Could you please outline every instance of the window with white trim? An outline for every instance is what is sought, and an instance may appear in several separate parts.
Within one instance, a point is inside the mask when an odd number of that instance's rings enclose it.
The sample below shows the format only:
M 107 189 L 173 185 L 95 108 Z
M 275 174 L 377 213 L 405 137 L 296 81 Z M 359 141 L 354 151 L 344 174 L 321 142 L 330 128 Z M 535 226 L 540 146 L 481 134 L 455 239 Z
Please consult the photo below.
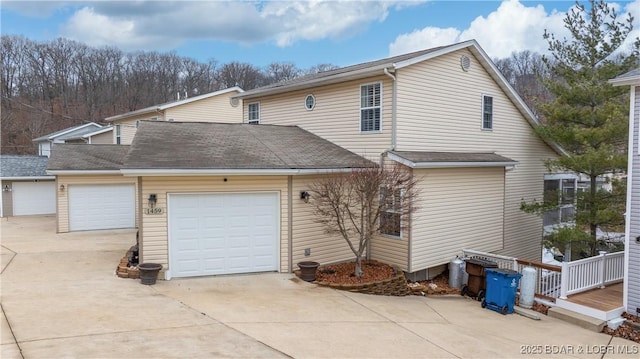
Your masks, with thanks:
M 493 129 L 493 97 L 489 96 L 483 95 L 482 110 L 482 129 L 489 130 Z
M 118 124 L 116 125 L 115 126 L 115 134 L 116 144 L 121 144 L 121 126 L 122 125 Z
M 360 132 L 379 132 L 381 129 L 381 83 L 374 83 L 372 84 L 361 85 L 360 89 L 361 93 L 360 100 Z
M 402 190 L 399 188 L 388 188 L 384 187 L 380 189 L 380 203 L 381 207 L 380 218 L 380 222 L 379 220 L 381 234 L 397 238 L 401 238 L 401 222 Z
M 260 120 L 260 105 L 259 101 L 254 103 L 249 103 L 248 106 L 248 123 L 251 124 L 259 124 Z

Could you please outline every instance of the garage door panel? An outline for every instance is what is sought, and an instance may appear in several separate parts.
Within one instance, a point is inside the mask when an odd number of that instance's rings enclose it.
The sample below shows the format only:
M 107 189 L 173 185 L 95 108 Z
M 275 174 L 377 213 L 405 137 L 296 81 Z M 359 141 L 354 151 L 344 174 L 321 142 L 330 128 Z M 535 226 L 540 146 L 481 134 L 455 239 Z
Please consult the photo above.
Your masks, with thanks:
M 112 185 L 70 185 L 68 189 L 69 205 L 69 223 L 71 231 L 86 230 L 93 230 L 127 228 L 135 228 L 135 190 L 133 185 L 126 184 L 120 185 Z
M 277 213 L 279 206 L 277 193 L 233 193 L 209 194 L 175 194 L 169 196 L 169 213 L 170 269 L 173 276 L 180 277 L 202 275 L 209 275 L 277 270 L 278 256 L 279 226 Z M 180 243 L 192 237 L 186 233 L 196 233 L 195 237 L 199 248 L 195 255 L 199 264 L 189 263 L 189 268 L 183 265 L 182 260 L 195 254 L 186 252 Z M 185 219 L 191 218 L 192 222 Z
M 54 181 L 41 181 L 37 182 L 13 182 L 12 187 L 13 216 L 28 215 L 33 215 L 52 214 L 56 213 L 56 187 Z

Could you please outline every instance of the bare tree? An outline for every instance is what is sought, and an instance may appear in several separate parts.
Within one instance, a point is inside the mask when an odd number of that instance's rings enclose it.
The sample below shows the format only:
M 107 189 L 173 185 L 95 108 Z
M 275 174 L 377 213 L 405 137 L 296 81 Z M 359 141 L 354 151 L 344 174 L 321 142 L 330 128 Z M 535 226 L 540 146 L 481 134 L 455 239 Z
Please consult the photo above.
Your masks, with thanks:
M 298 77 L 302 74 L 301 70 L 296 67 L 293 63 L 281 62 L 275 62 L 268 65 L 266 69 L 266 78 L 269 83 L 275 83 L 294 79 Z
M 332 64 L 324 63 L 323 63 L 311 67 L 303 72 L 305 75 L 314 74 L 336 69 L 340 67 L 337 66 Z
M 237 86 L 245 90 L 249 90 L 261 86 L 265 83 L 265 79 L 260 69 L 250 64 L 237 62 L 233 62 L 222 65 L 216 72 L 217 76 L 216 77 L 218 84 L 222 86 L 222 88 L 227 88 Z
M 399 235 L 408 222 L 409 214 L 416 210 L 415 204 L 418 196 L 416 185 L 417 180 L 407 168 L 398 164 L 383 167 L 371 166 L 353 169 L 350 173 L 326 176 L 311 185 L 310 192 L 318 222 L 323 224 L 327 233 L 338 234 L 344 238 L 355 256 L 355 274 L 361 278 L 363 274 L 361 262 L 367 248 L 372 238 L 378 233 Z

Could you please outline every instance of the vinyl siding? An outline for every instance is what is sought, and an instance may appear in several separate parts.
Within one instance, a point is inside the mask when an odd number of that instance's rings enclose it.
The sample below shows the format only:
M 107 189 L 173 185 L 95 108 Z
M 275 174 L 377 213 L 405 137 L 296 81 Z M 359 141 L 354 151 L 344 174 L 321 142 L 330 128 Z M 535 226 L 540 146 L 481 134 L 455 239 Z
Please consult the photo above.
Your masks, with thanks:
M 297 269 L 297 263 L 303 261 L 315 261 L 321 264 L 326 264 L 347 261 L 353 261 L 355 256 L 349 247 L 345 239 L 339 235 L 331 235 L 326 232 L 323 224 L 316 222 L 314 211 L 314 207 L 312 203 L 306 203 L 300 199 L 300 192 L 305 191 L 309 191 L 312 183 L 322 177 L 314 176 L 294 176 L 292 184 L 292 207 L 293 211 L 292 232 L 292 261 L 294 269 Z M 311 256 L 305 256 L 304 251 L 308 247 L 311 251 Z
M 245 100 L 244 122 L 247 122 L 247 104 L 256 102 L 260 102 L 260 124 L 296 125 L 353 152 L 378 160 L 380 153 L 389 148 L 391 144 L 391 131 L 392 83 L 389 77 L 383 75 L 366 79 L 331 85 L 322 86 L 309 90 L 296 91 L 284 94 L 265 97 L 255 100 Z M 360 133 L 360 86 L 367 83 L 382 82 L 381 132 L 375 133 Z M 305 97 L 310 94 L 314 94 L 316 101 L 315 109 L 308 111 L 305 107 Z
M 198 122 L 240 123 L 242 122 L 242 105 L 232 107 L 230 103 L 230 96 L 238 93 L 236 91 L 223 94 L 166 109 L 163 117 L 167 121 Z
M 640 154 L 638 154 L 640 143 L 639 133 L 640 129 L 640 86 L 635 86 L 635 98 L 632 134 L 633 132 L 633 146 L 630 150 L 630 155 L 633 156 L 632 163 L 631 177 L 630 179 L 632 186 L 630 198 L 629 235 L 628 245 L 629 257 L 629 262 L 627 263 L 628 277 L 628 283 L 625 284 L 628 295 L 627 306 L 627 312 L 634 315 L 638 315 L 637 311 L 640 306 L 640 243 L 636 240 L 640 235 Z
M 115 144 L 117 143 L 116 139 L 116 135 L 117 131 L 115 126 L 120 125 L 121 127 L 121 144 L 126 145 L 130 145 L 132 142 L 134 137 L 137 130 L 136 122 L 140 120 L 148 120 L 157 115 L 146 114 L 127 119 L 126 120 L 116 121 L 113 122 L 114 129 L 112 132 L 112 143 Z
M 224 177 L 212 176 L 204 176 L 200 177 L 142 177 L 141 199 L 148 198 L 150 193 L 155 193 L 157 197 L 156 207 L 167 209 L 163 215 L 141 215 L 143 228 L 142 235 L 140 239 L 141 251 L 141 261 L 162 264 L 164 269 L 170 270 L 168 258 L 169 245 L 168 238 L 167 215 L 170 210 L 167 206 L 167 193 L 222 192 L 247 192 L 258 191 L 279 192 L 280 202 L 280 271 L 285 272 L 289 271 L 288 264 L 288 184 L 286 176 L 271 176 L 267 177 L 251 176 L 227 177 L 226 183 Z M 147 203 L 143 203 L 141 208 L 148 208 Z
M 91 144 L 111 144 L 115 143 L 114 140 L 114 135 L 112 130 L 111 132 L 107 132 L 96 135 L 91 137 Z
M 541 253 L 542 221 L 539 217 L 519 211 L 521 200 L 541 199 L 543 190 L 544 160 L 558 155 L 538 137 L 531 126 L 469 51 L 465 49 L 424 62 L 415 64 L 398 70 L 397 109 L 397 149 L 408 151 L 494 152 L 520 162 L 516 168 L 507 172 L 505 186 L 504 242 L 497 247 L 494 238 L 486 247 L 480 244 L 466 247 L 478 250 L 489 247 L 501 254 L 540 261 Z M 493 96 L 493 130 L 481 130 L 482 95 Z M 471 59 L 471 69 L 467 72 L 461 71 L 460 57 L 463 53 Z M 445 203 L 449 200 L 443 197 Z
M 424 169 L 414 170 L 414 175 L 419 178 L 418 187 L 420 193 L 417 204 L 419 208 L 412 217 L 411 252 L 411 272 L 428 268 L 447 263 L 461 253 L 462 249 L 472 249 L 492 252 L 501 249 L 503 244 L 504 176 L 504 168 L 460 168 L 456 169 Z
M 61 192 L 58 188 L 57 195 L 57 217 L 58 233 L 62 233 L 69 232 L 69 215 L 68 192 L 69 185 L 88 185 L 111 184 L 132 184 L 135 186 L 134 193 L 137 193 L 137 179 L 133 177 L 125 177 L 118 175 L 75 176 L 67 176 L 62 175 L 57 176 L 56 189 L 61 185 L 65 185 L 65 190 Z M 139 227 L 138 209 L 136 212 L 136 218 L 135 222 L 137 227 Z M 136 198 L 136 210 L 139 205 L 137 197 Z
M 1 188 L 2 193 L 0 206 L 2 206 L 2 211 L 0 211 L 2 213 L 2 217 L 8 217 L 13 216 L 13 195 L 11 191 L 4 192 Z M 4 180 L 0 181 L 0 185 L 3 189 L 5 185 L 12 189 L 13 182 Z

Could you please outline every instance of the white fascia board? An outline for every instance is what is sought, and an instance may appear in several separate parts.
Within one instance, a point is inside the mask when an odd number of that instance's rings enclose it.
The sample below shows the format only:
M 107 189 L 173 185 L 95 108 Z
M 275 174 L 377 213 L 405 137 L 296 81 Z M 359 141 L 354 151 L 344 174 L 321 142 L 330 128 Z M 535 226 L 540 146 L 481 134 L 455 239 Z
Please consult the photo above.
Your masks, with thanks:
M 88 138 L 97 135 L 107 132 L 112 131 L 113 129 L 113 127 L 109 126 L 102 129 L 83 135 L 82 138 Z
M 120 175 L 122 174 L 120 170 L 47 170 L 46 173 L 52 175 L 58 176 L 63 175 L 112 175 L 110 174 Z
M 21 177 L 0 177 L 0 180 L 7 181 L 18 181 L 39 180 L 55 180 L 55 176 L 26 176 Z
M 245 91 L 240 88 L 241 87 L 236 86 L 229 88 L 197 96 L 173 102 L 158 106 L 158 110 L 162 111 L 173 107 L 178 106 L 205 99 L 220 95 L 231 92 L 237 92 L 241 93 Z
M 280 175 L 300 175 L 323 174 L 351 172 L 352 168 L 336 168 L 332 169 L 327 169 L 124 169 L 119 172 L 125 176 L 215 176 L 226 175 L 230 176 L 234 175 L 239 176 L 257 176 Z
M 578 175 L 573 173 L 553 173 L 551 174 L 545 174 L 544 177 L 545 180 L 553 180 L 572 179 L 578 179 Z
M 399 69 L 434 58 L 465 48 L 472 46 L 479 47 L 475 40 L 470 40 L 462 42 L 422 55 L 418 57 L 413 58 L 393 64 L 395 69 Z
M 248 91 L 242 94 L 231 96 L 232 98 L 245 99 L 251 99 L 264 96 L 282 93 L 309 88 L 320 85 L 325 85 L 343 82 L 367 77 L 375 74 L 387 68 L 393 67 L 393 63 L 385 63 L 387 64 L 378 65 L 373 67 L 350 71 L 338 74 L 314 79 L 294 84 L 260 90 L 258 89 L 254 92 Z
M 473 161 L 465 162 L 414 162 L 391 153 L 387 153 L 389 159 L 402 164 L 408 167 L 417 169 L 436 168 L 461 168 L 484 167 L 514 167 L 519 163 L 516 161 L 494 162 L 477 162 Z
M 140 115 L 148 113 L 154 113 L 158 111 L 160 107 L 156 106 L 152 106 L 150 107 L 149 107 L 121 114 L 105 118 L 106 123 L 107 122 L 111 122 L 119 120 L 128 118 L 134 116 Z
M 608 82 L 614 86 L 640 86 L 640 75 L 635 75 L 637 76 L 632 76 L 619 78 L 615 78 L 608 81 Z
M 32 140 L 34 142 L 41 142 L 47 140 L 52 140 L 56 138 L 77 130 L 93 125 L 98 126 L 98 128 L 102 128 L 103 126 L 98 124 L 94 122 L 90 122 L 83 125 L 81 125 L 69 128 L 59 133 L 51 134 L 40 137 Z

